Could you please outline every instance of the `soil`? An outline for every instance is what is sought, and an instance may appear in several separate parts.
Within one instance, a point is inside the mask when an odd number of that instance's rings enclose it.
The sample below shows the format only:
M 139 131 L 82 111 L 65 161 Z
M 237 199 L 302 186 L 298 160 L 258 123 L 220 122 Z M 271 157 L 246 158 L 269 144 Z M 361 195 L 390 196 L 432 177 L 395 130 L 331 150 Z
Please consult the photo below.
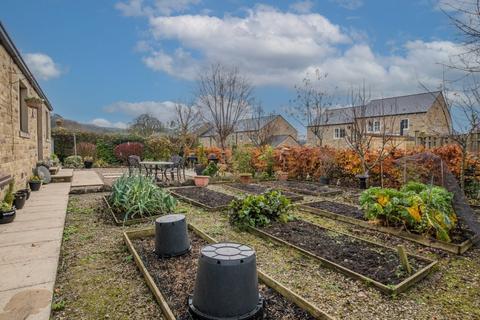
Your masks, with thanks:
M 231 201 L 235 199 L 235 197 L 219 192 L 211 190 L 207 188 L 201 187 L 186 187 L 182 188 L 174 188 L 170 189 L 172 192 L 200 203 L 211 208 L 218 208 L 225 207 L 229 205 Z
M 351 217 L 358 220 L 367 221 L 364 217 L 364 215 L 362 211 L 356 207 L 336 202 L 329 201 L 324 201 L 305 203 L 304 205 L 315 208 L 341 215 Z M 460 220 L 456 227 L 450 232 L 450 236 L 453 244 L 460 244 L 472 237 L 474 233 L 470 231 L 466 225 Z M 409 232 L 416 233 L 411 231 Z
M 188 320 L 192 319 L 188 311 L 187 300 L 189 295 L 193 293 L 195 284 L 196 270 L 201 248 L 209 243 L 192 232 L 188 232 L 191 241 L 192 249 L 189 253 L 182 256 L 166 259 L 160 259 L 154 254 L 155 242 L 154 237 L 143 239 L 133 239 L 133 244 L 140 256 L 147 269 L 154 279 L 156 284 L 166 299 L 172 311 L 178 320 Z M 287 320 L 294 319 L 315 319 L 307 313 L 288 301 L 282 296 L 270 288 L 260 283 L 259 284 L 259 289 L 266 302 L 265 312 L 266 316 L 264 319 L 278 320 L 279 319 Z
M 309 182 L 297 181 L 288 180 L 286 181 L 278 181 L 267 183 L 270 185 L 277 187 L 281 187 L 286 188 L 299 193 L 309 195 L 320 195 L 324 194 L 329 193 L 335 190 L 325 185 L 321 185 L 313 182 Z
M 395 285 L 406 279 L 409 275 L 403 270 L 396 251 L 364 241 L 325 229 L 313 224 L 300 220 L 283 224 L 277 222 L 268 227 L 261 229 L 266 232 L 312 253 L 386 285 Z M 426 266 L 426 262 L 417 259 L 413 257 L 409 257 L 409 261 L 414 272 Z
M 228 185 L 232 187 L 249 193 L 256 194 L 261 194 L 269 190 L 274 189 L 272 188 L 267 186 L 256 184 L 251 184 L 233 183 L 235 184 L 230 184 Z M 282 194 L 289 199 L 293 201 L 299 201 L 303 199 L 303 197 L 297 194 L 291 192 L 285 191 L 281 191 Z

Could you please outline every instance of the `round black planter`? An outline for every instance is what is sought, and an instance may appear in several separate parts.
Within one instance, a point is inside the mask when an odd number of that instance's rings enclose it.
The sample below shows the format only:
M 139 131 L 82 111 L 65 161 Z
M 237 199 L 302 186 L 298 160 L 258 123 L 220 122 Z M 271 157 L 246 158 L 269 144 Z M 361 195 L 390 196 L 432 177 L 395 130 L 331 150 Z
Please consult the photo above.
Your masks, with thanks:
M 84 161 L 84 167 L 88 169 L 92 168 L 93 164 L 93 161 Z
M 329 185 L 330 183 L 330 178 L 328 177 L 321 176 L 320 179 L 320 184 L 325 185 Z
M 205 171 L 206 166 L 201 164 L 196 164 L 195 167 L 195 171 L 196 175 L 202 175 L 203 171 L 204 169 Z
M 40 188 L 42 184 L 42 183 L 40 180 L 39 182 L 35 181 L 29 181 L 29 184 L 31 191 L 38 191 Z
M 27 195 L 24 193 L 16 193 L 15 195 L 14 204 L 16 209 L 22 209 L 24 206 L 26 201 Z
M 358 177 L 359 181 L 359 188 L 362 189 L 367 189 L 367 181 L 368 177 L 364 176 L 360 176 Z
M 25 188 L 27 189 L 21 189 L 16 192 L 16 194 L 25 194 L 26 196 L 26 200 L 28 200 L 30 196 L 31 192 L 29 188 Z
M 12 222 L 15 218 L 16 214 L 16 210 L 14 209 L 6 212 L 0 212 L 0 224 L 4 224 Z

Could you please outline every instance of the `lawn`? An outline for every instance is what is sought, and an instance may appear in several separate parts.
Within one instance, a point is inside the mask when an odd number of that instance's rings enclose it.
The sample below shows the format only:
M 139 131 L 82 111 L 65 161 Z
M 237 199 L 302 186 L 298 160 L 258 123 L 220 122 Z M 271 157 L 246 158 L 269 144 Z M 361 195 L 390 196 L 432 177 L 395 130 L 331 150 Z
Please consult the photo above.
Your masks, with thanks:
M 438 260 L 436 268 L 430 275 L 403 293 L 392 296 L 383 294 L 369 284 L 351 278 L 319 264 L 316 260 L 303 256 L 293 249 L 261 238 L 246 232 L 241 232 L 230 226 L 226 213 L 205 210 L 180 201 L 177 210 L 187 215 L 187 220 L 215 239 L 240 242 L 254 247 L 257 253 L 257 265 L 265 272 L 330 315 L 342 319 L 480 319 L 480 249 L 472 248 L 461 256 L 430 248 L 399 238 L 298 210 L 293 213 L 296 217 L 312 223 L 393 247 L 402 244 L 411 253 Z M 161 312 L 122 241 L 122 228 L 114 226 L 112 219 L 105 211 L 101 199 L 102 194 L 71 196 L 68 210 L 59 273 L 57 278 L 53 319 L 159 319 Z M 329 197 L 306 196 L 304 201 L 328 199 L 343 200 L 340 195 Z M 211 185 L 210 189 L 232 195 L 239 195 L 220 185 Z M 145 224 L 129 227 L 131 229 L 149 226 Z

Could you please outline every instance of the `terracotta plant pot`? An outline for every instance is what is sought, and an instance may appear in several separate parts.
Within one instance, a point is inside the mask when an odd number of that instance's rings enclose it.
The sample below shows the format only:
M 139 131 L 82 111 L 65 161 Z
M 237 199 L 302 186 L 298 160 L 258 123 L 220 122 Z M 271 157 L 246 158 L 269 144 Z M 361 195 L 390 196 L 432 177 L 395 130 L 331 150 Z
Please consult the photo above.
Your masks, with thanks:
M 252 177 L 252 175 L 248 173 L 243 173 L 245 174 L 240 174 L 239 177 L 241 183 L 246 184 L 247 184 L 251 183 Z
M 284 181 L 288 180 L 288 172 L 284 172 L 280 171 L 281 172 L 277 172 L 277 179 L 280 181 Z
M 194 177 L 194 181 L 196 186 L 199 187 L 206 187 L 208 185 L 210 176 L 204 176 L 198 175 Z

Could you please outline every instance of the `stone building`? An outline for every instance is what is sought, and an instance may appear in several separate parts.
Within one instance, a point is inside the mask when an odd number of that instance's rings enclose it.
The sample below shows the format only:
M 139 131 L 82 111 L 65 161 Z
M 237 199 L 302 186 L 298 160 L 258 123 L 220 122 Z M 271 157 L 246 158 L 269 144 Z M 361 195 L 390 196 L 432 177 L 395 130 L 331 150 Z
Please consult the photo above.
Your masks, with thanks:
M 38 160 L 42 160 L 50 156 L 51 152 L 50 123 L 50 115 L 52 111 L 52 106 L 33 75 L 24 61 L 15 45 L 2 24 L 0 22 L 0 185 L 6 185 L 10 179 L 15 178 L 16 188 L 24 187 Z M 34 107 L 29 107 L 24 99 L 32 97 L 43 99 L 41 105 Z
M 371 135 L 372 146 L 380 145 L 384 136 L 388 135 L 391 144 L 398 146 L 412 147 L 419 144 L 421 137 L 436 135 L 441 136 L 449 134 L 452 129 L 452 121 L 450 112 L 442 92 L 438 91 L 371 100 L 364 106 L 359 106 L 344 108 L 328 109 L 320 122 L 319 126 L 308 126 L 307 131 L 307 144 L 312 145 L 317 145 L 321 135 L 324 145 L 337 148 L 348 148 L 347 137 L 351 135 L 354 120 L 365 127 L 363 133 Z
M 284 118 L 280 115 L 270 115 L 268 116 L 245 119 L 238 121 L 234 133 L 227 138 L 227 145 L 231 147 L 235 146 L 250 145 L 267 144 L 273 147 L 299 146 L 297 139 L 297 130 Z M 218 146 L 214 127 L 206 123 L 199 132 L 199 142 L 206 147 Z

